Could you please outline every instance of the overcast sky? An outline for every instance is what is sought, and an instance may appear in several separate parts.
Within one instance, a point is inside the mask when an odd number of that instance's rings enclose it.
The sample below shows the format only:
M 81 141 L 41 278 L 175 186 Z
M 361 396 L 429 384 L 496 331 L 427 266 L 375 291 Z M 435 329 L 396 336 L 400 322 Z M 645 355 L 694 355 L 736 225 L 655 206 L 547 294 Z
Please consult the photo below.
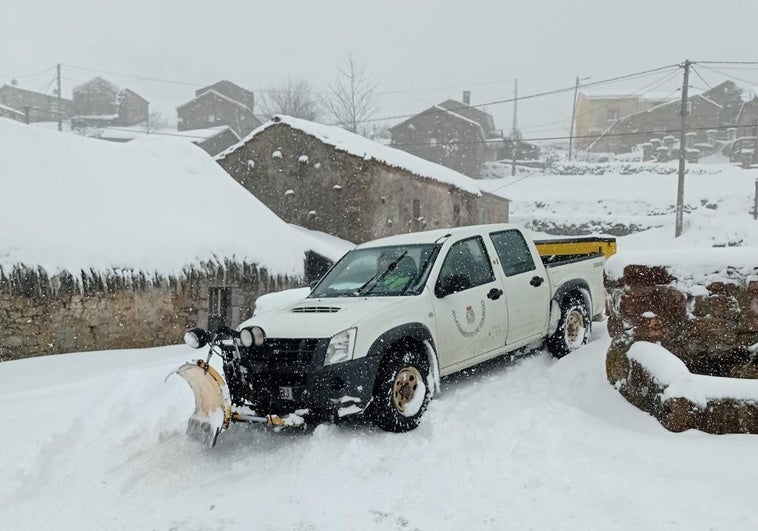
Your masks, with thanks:
M 271 86 L 287 76 L 306 78 L 322 91 L 336 75 L 336 66 L 348 51 L 369 70 L 383 93 L 379 117 L 417 112 L 448 97 L 459 98 L 465 88 L 472 90 L 472 104 L 512 98 L 514 77 L 519 79 L 519 96 L 573 85 L 576 76 L 599 80 L 679 62 L 686 58 L 697 60 L 758 60 L 758 0 L 551 0 L 499 1 L 469 0 L 295 1 L 101 0 L 3 0 L 0 9 L 0 84 L 17 77 L 20 87 L 51 91 L 54 69 L 29 76 L 63 62 L 64 96 L 70 96 L 71 87 L 96 74 L 69 65 L 93 69 L 121 86 L 132 88 L 150 100 L 154 107 L 175 119 L 174 107 L 192 98 L 194 87 L 136 80 L 105 72 L 134 74 L 201 85 L 225 78 L 254 90 Z M 566 134 L 568 130 L 572 93 L 520 103 L 518 117 L 525 137 Z M 664 79 L 662 73 L 605 88 L 625 91 L 647 86 L 659 93 L 671 93 L 681 82 L 679 75 Z M 489 106 L 499 128 L 510 129 L 512 103 Z M 728 71 L 758 86 L 758 69 Z M 710 85 L 725 79 L 703 68 L 699 71 Z M 707 85 L 695 77 L 692 85 Z

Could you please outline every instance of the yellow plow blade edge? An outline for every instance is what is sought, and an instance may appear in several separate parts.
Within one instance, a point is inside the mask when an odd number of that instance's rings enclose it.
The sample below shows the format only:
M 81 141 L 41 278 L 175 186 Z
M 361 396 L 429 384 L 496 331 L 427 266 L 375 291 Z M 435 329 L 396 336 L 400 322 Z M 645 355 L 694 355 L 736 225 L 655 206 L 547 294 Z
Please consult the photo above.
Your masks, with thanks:
M 183 378 L 189 385 L 194 393 L 195 401 L 195 410 L 188 422 L 187 435 L 210 447 L 214 446 L 219 434 L 228 427 L 231 419 L 231 403 L 228 388 L 222 376 L 212 367 L 202 360 L 198 360 L 194 362 L 185 363 L 174 372 Z

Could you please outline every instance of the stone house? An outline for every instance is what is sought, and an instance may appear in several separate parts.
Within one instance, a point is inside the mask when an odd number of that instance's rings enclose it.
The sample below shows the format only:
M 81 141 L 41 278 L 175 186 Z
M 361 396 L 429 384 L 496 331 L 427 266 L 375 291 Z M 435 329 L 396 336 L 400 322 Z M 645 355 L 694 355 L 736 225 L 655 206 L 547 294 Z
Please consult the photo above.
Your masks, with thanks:
M 226 80 L 223 80 L 197 90 L 194 99 L 177 107 L 178 121 L 178 131 L 184 131 L 198 129 L 202 129 L 224 125 L 231 127 L 238 136 L 243 137 L 262 123 L 254 114 L 254 106 L 255 98 L 252 92 Z
M 636 146 L 656 139 L 660 140 L 666 137 L 679 138 L 681 102 L 677 100 L 657 105 L 631 115 L 619 118 L 586 148 L 592 151 L 620 153 L 630 152 Z M 688 123 L 691 133 L 688 137 L 688 149 L 694 148 L 696 144 L 706 144 L 709 139 L 708 130 L 723 131 L 726 135 L 726 130 L 734 125 L 742 104 L 741 91 L 732 81 L 727 81 L 701 94 L 692 95 L 688 99 Z
M 758 96 L 755 96 L 748 101 L 742 103 L 741 107 L 735 122 L 735 133 L 736 138 L 747 137 L 745 136 L 758 137 Z
M 663 94 L 651 94 L 637 95 L 626 93 L 593 90 L 579 92 L 576 103 L 575 124 L 574 134 L 576 138 L 575 144 L 578 149 L 585 149 L 605 131 L 619 120 L 624 117 L 642 112 L 654 106 L 672 100 Z
M 83 127 L 130 126 L 147 122 L 149 113 L 149 102 L 130 89 L 121 89 L 116 85 L 99 76 L 73 88 L 73 106 L 72 127 Z
M 230 175 L 285 221 L 337 236 L 356 243 L 401 233 L 444 227 L 508 221 L 509 203 L 508 199 L 482 192 L 477 181 L 448 168 L 393 148 L 381 145 L 343 129 L 285 116 L 277 116 L 253 132 L 241 142 L 218 156 L 217 161 Z
M 19 112 L 25 116 L 28 108 L 30 122 L 49 122 L 56 121 L 61 117 L 67 119 L 72 113 L 72 101 L 54 96 L 20 88 L 14 84 L 0 86 L 0 105 L 6 106 Z
M 448 167 L 473 178 L 479 178 L 483 162 L 498 160 L 504 147 L 502 131 L 496 129 L 493 118 L 490 114 L 470 105 L 470 92 L 464 91 L 463 102 L 450 99 L 433 106 L 410 118 L 390 128 L 392 147 L 403 150 L 425 159 Z

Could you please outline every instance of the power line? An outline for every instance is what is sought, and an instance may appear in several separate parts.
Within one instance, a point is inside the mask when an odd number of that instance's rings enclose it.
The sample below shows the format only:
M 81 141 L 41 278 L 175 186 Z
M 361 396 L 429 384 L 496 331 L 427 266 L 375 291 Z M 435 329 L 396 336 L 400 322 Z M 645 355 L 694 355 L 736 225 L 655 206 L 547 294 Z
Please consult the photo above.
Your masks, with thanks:
M 120 72 L 98 70 L 69 64 L 62 64 L 69 68 L 101 74 L 110 75 L 134 79 L 135 80 L 155 82 L 178 85 L 197 87 L 201 87 L 205 84 L 197 83 L 192 83 L 183 81 L 163 79 L 159 78 L 147 77 L 134 74 L 118 73 Z
M 575 90 L 575 85 L 563 88 L 545 91 L 515 98 L 510 98 L 477 104 L 469 105 L 453 108 L 443 108 L 439 110 L 431 110 L 425 113 L 426 115 L 435 114 L 442 114 L 470 108 L 476 108 L 507 103 L 511 103 L 516 99 L 520 101 L 564 93 Z M 664 70 L 681 66 L 677 64 L 674 64 L 634 73 L 598 81 L 577 85 L 580 87 L 587 87 L 613 83 L 618 81 L 646 76 Z M 412 117 L 417 115 L 418 113 L 411 114 L 399 115 L 376 118 L 353 122 L 337 122 L 329 125 L 344 125 L 361 124 L 401 119 Z
M 656 135 L 677 133 L 681 132 L 681 129 L 668 129 L 664 131 L 641 131 L 622 133 L 608 133 L 602 138 L 615 137 L 637 136 L 656 134 Z M 688 127 L 686 131 L 704 131 L 716 129 L 743 129 L 756 127 L 753 125 L 733 125 L 725 126 L 721 124 L 696 127 Z M 536 137 L 519 139 L 519 142 L 528 142 L 562 140 L 568 140 L 570 136 L 552 136 L 548 137 Z M 501 139 L 491 139 L 489 140 L 461 141 L 457 141 L 452 144 L 468 145 L 471 144 L 489 144 L 504 141 Z M 419 142 L 417 143 L 402 143 L 390 144 L 389 147 L 408 146 L 429 146 L 429 142 Z M 599 135 L 587 135 L 573 136 L 574 139 L 596 139 Z
M 703 66 L 703 68 L 710 71 L 718 74 L 722 76 L 755 86 L 758 86 L 758 83 L 736 76 L 725 73 L 711 67 Z
M 15 79 L 25 79 L 38 76 L 46 73 L 57 68 L 54 66 L 52 66 L 41 71 L 23 75 L 17 76 L 10 75 L 6 75 L 5 77 L 9 77 Z
M 700 64 L 708 64 L 729 65 L 758 65 L 758 61 L 696 61 L 693 63 Z
M 628 94 L 617 96 L 620 98 L 626 98 L 634 96 L 643 96 L 649 92 L 659 87 L 678 76 L 680 72 L 676 71 L 670 74 L 668 73 L 646 85 Z M 558 120 L 527 128 L 524 130 L 535 130 L 540 129 L 544 126 L 552 125 L 569 121 L 571 118 L 563 118 L 565 119 Z M 587 109 L 581 113 L 577 114 L 576 118 L 583 117 L 597 109 L 606 109 L 613 105 L 615 105 L 610 103 L 594 109 Z M 661 100 L 661 98 L 652 105 L 655 106 L 668 99 L 671 95 L 679 90 L 679 87 Z

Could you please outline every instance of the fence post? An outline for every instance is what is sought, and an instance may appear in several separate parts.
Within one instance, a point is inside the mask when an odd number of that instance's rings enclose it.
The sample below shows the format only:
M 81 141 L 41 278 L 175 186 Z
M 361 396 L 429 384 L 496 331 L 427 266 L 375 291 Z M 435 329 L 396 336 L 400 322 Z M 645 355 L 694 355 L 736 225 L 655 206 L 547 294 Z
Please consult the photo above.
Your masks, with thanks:
M 758 177 L 755 181 L 755 188 L 754 203 L 753 214 L 754 220 L 758 219 Z

